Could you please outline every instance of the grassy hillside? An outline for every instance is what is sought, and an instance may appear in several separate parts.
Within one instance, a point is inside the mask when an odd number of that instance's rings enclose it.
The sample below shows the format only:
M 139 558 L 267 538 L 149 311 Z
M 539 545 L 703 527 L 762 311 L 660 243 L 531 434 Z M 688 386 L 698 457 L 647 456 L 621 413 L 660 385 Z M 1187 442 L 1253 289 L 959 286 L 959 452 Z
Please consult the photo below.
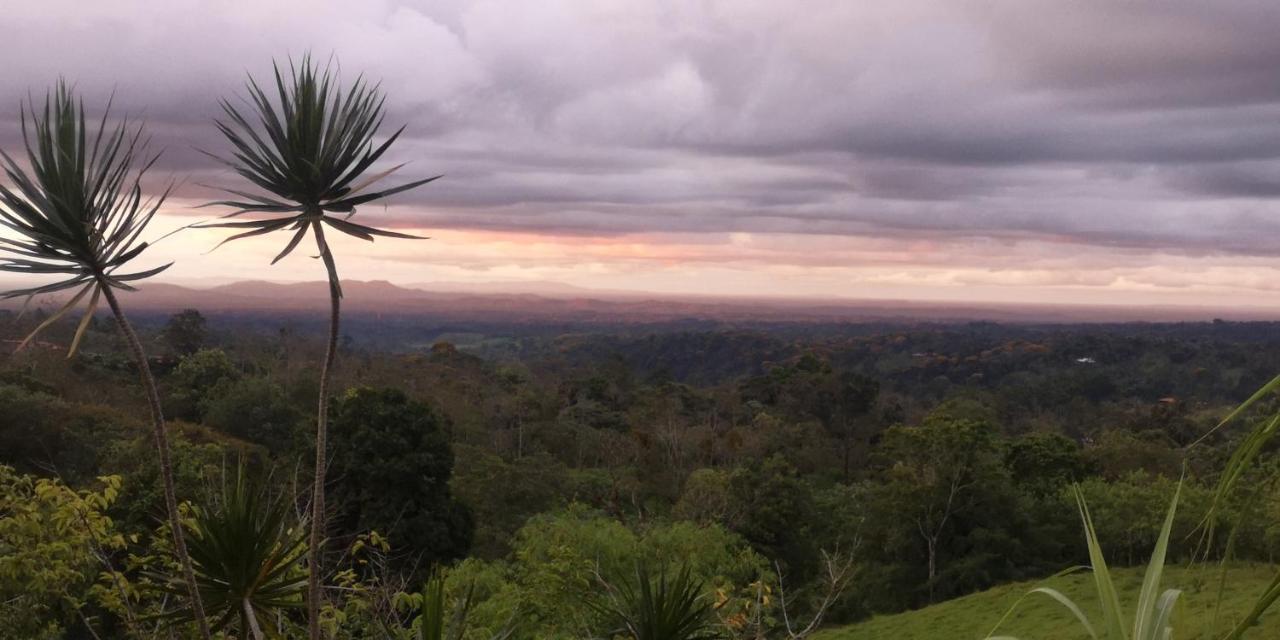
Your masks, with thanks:
M 815 640 L 969 640 L 983 638 L 1014 601 L 1031 588 L 1045 584 L 1058 588 L 1082 606 L 1096 628 L 1100 623 L 1090 574 L 1081 573 L 1045 582 L 1030 582 L 1007 585 L 906 613 L 877 617 L 858 624 L 827 630 L 817 635 Z M 1217 637 L 1248 610 L 1256 597 L 1274 575 L 1276 568 L 1262 565 L 1242 565 L 1231 569 L 1228 574 L 1222 606 L 1215 625 L 1215 614 L 1220 572 L 1210 569 L 1169 568 L 1162 586 L 1181 588 L 1184 592 L 1175 617 L 1174 636 L 1180 640 L 1197 640 Z M 1087 640 L 1088 635 L 1062 606 L 1040 594 L 1026 599 L 999 631 L 999 635 L 1010 635 L 1025 640 Z M 1115 570 L 1115 578 L 1122 591 L 1122 604 L 1131 609 L 1140 588 L 1143 568 Z M 1245 637 L 1259 639 L 1280 637 L 1280 610 L 1274 610 L 1265 616 L 1261 625 Z

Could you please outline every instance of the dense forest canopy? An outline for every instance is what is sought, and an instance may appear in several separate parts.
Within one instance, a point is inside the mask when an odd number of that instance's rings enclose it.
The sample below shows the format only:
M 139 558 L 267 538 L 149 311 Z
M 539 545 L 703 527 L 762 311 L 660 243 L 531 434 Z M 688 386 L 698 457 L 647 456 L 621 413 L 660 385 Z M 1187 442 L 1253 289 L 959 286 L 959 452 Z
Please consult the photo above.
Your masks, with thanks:
M 374 603 L 343 612 L 355 625 L 408 624 L 407 614 L 388 603 L 397 587 L 410 592 L 437 567 L 451 567 L 451 579 L 472 585 L 472 627 L 496 634 L 516 623 L 522 637 L 564 637 L 594 628 L 603 613 L 585 604 L 601 579 L 624 580 L 636 562 L 679 563 L 720 595 L 723 617 L 743 631 L 779 614 L 752 615 L 761 588 L 791 590 L 791 617 L 822 613 L 829 624 L 917 607 L 1016 579 L 1037 578 L 1087 560 L 1067 488 L 1080 483 L 1113 564 L 1140 565 L 1155 541 L 1174 482 L 1186 476 L 1171 554 L 1186 559 L 1198 550 L 1192 533 L 1208 511 L 1217 474 L 1236 443 L 1231 429 L 1197 442 L 1233 407 L 1267 380 L 1280 351 L 1272 324 L 1231 322 L 1131 325 L 1006 325 L 979 323 L 715 326 L 627 325 L 555 334 L 553 327 L 506 326 L 487 334 L 391 352 L 377 336 L 344 339 L 331 410 L 330 525 L 340 577 Z M 190 311 L 141 321 L 174 428 L 177 481 L 184 496 L 208 495 L 241 466 L 280 499 L 292 502 L 309 463 L 308 404 L 315 394 L 320 336 L 282 318 L 223 318 Z M 15 488 L 28 477 L 53 479 L 71 489 L 95 492 L 109 476 L 111 497 L 96 508 L 122 542 L 100 552 L 126 575 L 132 545 L 155 537 L 158 495 L 127 354 L 108 324 L 96 321 L 73 359 L 52 346 L 70 326 L 54 326 L 46 344 L 5 357 L 0 378 L 0 460 Z M 61 597 L 30 594 L 60 626 L 83 625 L 75 611 L 118 622 L 128 608 L 92 595 L 102 588 L 87 558 L 70 558 L 77 611 Z M 1235 557 L 1271 561 L 1280 549 L 1280 532 L 1269 518 L 1237 532 Z M 18 338 L 36 319 L 7 314 L 2 319 L 5 335 Z M 1251 507 L 1280 515 L 1280 496 L 1265 495 Z M 841 566 L 850 573 L 834 586 L 828 578 Z M 1233 523 L 1238 505 L 1214 515 Z

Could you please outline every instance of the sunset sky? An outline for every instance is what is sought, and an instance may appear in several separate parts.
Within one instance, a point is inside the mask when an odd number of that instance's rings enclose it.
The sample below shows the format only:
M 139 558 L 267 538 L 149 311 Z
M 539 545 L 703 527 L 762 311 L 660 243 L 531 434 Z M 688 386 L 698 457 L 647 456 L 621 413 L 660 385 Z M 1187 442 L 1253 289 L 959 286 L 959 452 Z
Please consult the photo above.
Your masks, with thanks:
M 147 119 L 155 148 L 166 152 L 149 184 L 158 190 L 169 175 L 184 183 L 154 226 L 156 236 L 215 212 L 193 206 L 217 194 L 198 185 L 246 186 L 193 149 L 226 150 L 213 126 L 218 98 L 242 95 L 245 73 L 263 76 L 273 60 L 307 52 L 338 64 L 347 80 L 362 72 L 383 82 L 391 123 L 409 126 L 387 164 L 409 161 L 402 178 L 446 174 L 442 180 L 358 213 L 357 220 L 431 235 L 430 241 L 339 242 L 343 277 L 401 283 L 548 281 L 601 289 L 700 294 L 1032 302 L 1280 306 L 1280 2 L 960 0 L 755 2 L 737 0 L 483 2 L 460 0 L 406 2 L 121 0 L 6 3 L 5 73 L 0 74 L 0 146 L 16 149 L 18 106 L 29 91 L 39 96 L 61 75 L 74 82 L 95 112 L 115 90 L 116 110 Z M 160 242 L 140 264 L 178 259 L 165 280 L 194 284 L 246 279 L 319 280 L 324 270 L 300 251 L 272 268 L 267 263 L 287 238 L 244 241 L 206 253 L 226 233 L 188 230 Z

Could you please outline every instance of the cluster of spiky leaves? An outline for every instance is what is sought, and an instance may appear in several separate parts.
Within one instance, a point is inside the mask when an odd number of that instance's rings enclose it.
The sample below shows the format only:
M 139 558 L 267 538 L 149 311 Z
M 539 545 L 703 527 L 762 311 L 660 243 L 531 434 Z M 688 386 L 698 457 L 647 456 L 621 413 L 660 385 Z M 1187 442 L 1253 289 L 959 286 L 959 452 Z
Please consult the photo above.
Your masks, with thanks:
M 1256 516 L 1253 509 L 1256 498 L 1277 479 L 1275 470 L 1255 467 L 1266 454 L 1280 428 L 1280 413 L 1264 402 L 1273 398 L 1280 389 L 1280 375 L 1268 382 L 1229 414 L 1216 426 L 1198 440 L 1193 446 L 1199 444 L 1230 424 L 1253 418 L 1252 426 L 1239 442 L 1219 477 L 1212 504 L 1202 524 L 1204 536 L 1201 542 L 1206 549 L 1210 548 L 1215 534 L 1216 517 L 1228 502 L 1239 495 L 1244 493 L 1246 507 L 1233 525 L 1227 537 L 1227 556 L 1231 555 L 1237 530 Z M 1258 621 L 1280 598 L 1280 572 L 1277 572 L 1246 616 L 1240 620 L 1224 640 L 1237 640 L 1256 625 Z M 1256 475 L 1251 477 L 1251 472 L 1260 472 L 1264 482 L 1259 483 Z M 1254 413 L 1259 409 L 1264 409 L 1261 414 Z
M 289 525 L 289 507 L 284 501 L 269 499 L 265 489 L 250 482 L 240 473 L 233 484 L 223 489 L 221 498 L 213 508 L 193 507 L 188 545 L 201 595 L 209 615 L 216 619 L 210 629 L 215 632 L 228 629 L 234 621 L 245 638 L 272 634 L 271 621 L 280 610 L 302 608 L 307 578 L 301 562 L 306 552 L 304 527 Z M 154 574 L 164 589 L 176 595 L 184 593 L 182 584 L 172 577 Z M 166 617 L 172 620 L 189 620 L 193 614 L 188 607 L 170 612 Z
M 328 67 L 321 69 L 307 56 L 297 66 L 290 62 L 288 82 L 277 64 L 274 68 L 275 101 L 251 76 L 247 84 L 247 108 L 243 110 L 225 99 L 221 105 L 226 118 L 216 124 L 235 149 L 232 158 L 213 156 L 270 195 L 223 189 L 236 197 L 209 204 L 236 208 L 224 218 L 257 213 L 265 219 L 206 224 L 201 226 L 243 229 L 222 242 L 285 230 L 294 232 L 272 263 L 278 262 L 294 250 L 309 230 L 313 232 L 336 295 L 341 295 L 336 272 L 320 226 L 326 225 L 345 234 L 370 241 L 376 236 L 410 238 L 414 236 L 350 222 L 358 206 L 423 185 L 440 177 L 421 179 L 378 191 L 366 191 L 370 186 L 401 168 L 401 164 L 367 178 L 360 178 L 400 136 L 402 127 L 376 147 L 373 141 L 383 120 L 384 99 L 378 87 L 359 78 L 344 92 Z
M 669 575 L 664 568 L 657 576 L 652 576 L 647 566 L 642 563 L 636 565 L 634 581 L 617 585 L 605 585 L 606 598 L 591 604 L 614 624 L 607 637 L 621 636 L 635 640 L 710 640 L 722 637 L 713 617 L 714 606 L 703 594 L 703 584 L 693 577 L 688 567 L 684 566 L 674 575 Z
M 445 580 L 444 575 L 437 571 L 432 573 L 425 585 L 422 594 L 423 598 L 418 619 L 418 629 L 417 636 L 418 640 L 453 640 L 446 635 L 446 611 Z M 466 609 L 460 607 L 461 617 L 465 619 Z M 461 636 L 463 631 L 459 628 L 456 635 Z M 467 600 L 463 601 L 462 607 L 466 606 Z
M 1102 628 L 1095 627 L 1081 607 L 1062 592 L 1049 587 L 1040 587 L 1032 590 L 1022 597 L 1039 594 L 1055 600 L 1069 611 L 1093 640 L 1169 640 L 1172 636 L 1171 622 L 1174 609 L 1182 592 L 1177 589 L 1166 589 L 1162 593 L 1160 585 L 1164 571 L 1169 540 L 1179 499 L 1181 483 L 1172 499 L 1146 570 L 1130 627 L 1119 599 L 1118 590 L 1109 570 L 1092 518 L 1080 488 L 1075 486 L 1074 492 L 1084 528 L 1094 581 L 1102 615 Z M 997 629 L 1008 619 L 1023 599 L 1019 599 L 996 625 Z M 1010 636 L 994 636 L 995 628 L 986 640 L 1018 640 Z M 1072 568 L 1059 575 L 1074 571 L 1080 568 Z
M 70 299 L 31 333 L 23 344 L 73 309 L 91 292 L 87 310 L 68 353 L 74 353 L 95 310 L 104 286 L 133 290 L 131 283 L 160 273 L 172 264 L 126 274 L 119 271 L 149 246 L 139 238 L 169 193 L 167 189 L 157 197 L 144 199 L 139 181 L 158 157 L 143 158 L 142 126 L 131 127 L 126 121 L 108 129 L 109 106 L 91 139 L 82 104 L 76 100 L 67 84 L 60 81 L 53 95 L 46 95 L 43 110 L 37 110 L 33 100 L 22 111 L 22 132 L 30 169 L 25 169 L 12 157 L 0 149 L 3 168 L 10 185 L 0 185 L 0 224 L 14 233 L 0 237 L 0 271 L 58 277 L 57 281 L 36 287 L 5 292 L 4 298 L 24 297 L 76 289 Z

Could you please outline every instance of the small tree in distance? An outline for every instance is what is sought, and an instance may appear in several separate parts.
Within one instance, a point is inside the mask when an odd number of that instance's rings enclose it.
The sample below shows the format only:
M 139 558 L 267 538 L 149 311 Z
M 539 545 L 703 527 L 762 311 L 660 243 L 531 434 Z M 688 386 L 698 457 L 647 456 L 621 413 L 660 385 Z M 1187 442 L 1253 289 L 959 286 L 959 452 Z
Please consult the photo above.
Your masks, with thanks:
M 184 356 L 194 353 L 204 347 L 208 336 L 206 319 L 198 310 L 188 308 L 170 317 L 163 331 L 162 337 L 169 348 L 177 355 Z
M 287 230 L 293 234 L 271 264 L 289 255 L 310 232 L 328 275 L 331 302 L 329 336 L 320 376 L 312 494 L 308 597 L 309 638 L 320 639 L 321 578 L 325 524 L 325 486 L 329 384 L 339 340 L 341 288 L 336 263 L 324 233 L 327 228 L 371 242 L 375 237 L 418 238 L 414 236 L 349 222 L 360 205 L 424 185 L 438 177 L 417 180 L 379 191 L 366 190 L 404 165 L 400 165 L 366 178 L 363 174 L 386 152 L 403 130 L 403 126 L 378 146 L 373 143 L 383 119 L 384 98 L 378 87 L 358 78 L 345 92 L 329 68 L 321 69 L 306 55 L 297 66 L 290 62 L 287 80 L 278 65 L 274 66 L 275 101 L 251 76 L 248 81 L 248 107 L 244 112 L 227 100 L 221 101 L 226 120 L 216 124 L 235 150 L 230 158 L 214 156 L 266 194 L 226 189 L 234 198 L 209 204 L 235 208 L 226 218 L 255 213 L 264 219 L 202 225 L 242 230 L 222 242 Z

